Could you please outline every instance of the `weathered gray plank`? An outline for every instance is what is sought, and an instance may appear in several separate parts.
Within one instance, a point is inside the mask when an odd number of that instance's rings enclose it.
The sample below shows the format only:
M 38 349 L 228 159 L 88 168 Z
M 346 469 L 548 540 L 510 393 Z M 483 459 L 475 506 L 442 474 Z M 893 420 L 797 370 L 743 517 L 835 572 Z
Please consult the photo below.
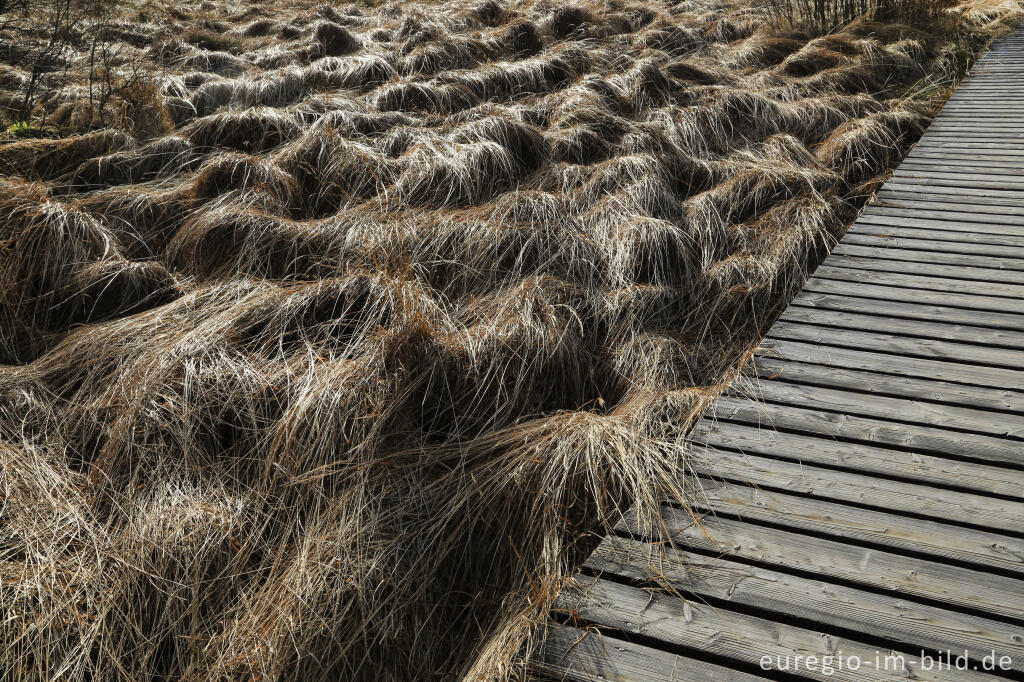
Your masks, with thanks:
M 974 139 L 967 140 L 964 136 L 952 135 L 941 135 L 937 134 L 922 143 L 929 143 L 937 148 L 950 149 L 962 149 L 966 151 L 974 150 L 997 151 L 1002 154 L 1024 156 L 1024 145 L 1012 144 L 1006 141 L 990 142 L 985 142 Z
M 997 110 L 968 106 L 963 102 L 947 105 L 934 120 L 952 123 L 970 123 L 980 125 L 990 123 L 997 125 L 1017 123 L 1020 127 L 1024 127 L 1024 120 L 1019 117 L 1008 118 Z
M 999 321 L 991 324 L 1003 328 L 1024 329 L 1019 318 L 1024 317 L 1019 313 L 1024 312 L 1024 302 L 1019 302 L 1012 299 L 979 296 L 949 292 L 936 292 L 925 289 L 917 289 L 869 284 L 865 283 L 811 278 L 805 285 L 805 291 L 854 296 L 900 302 L 908 302 L 1004 313 Z M 848 249 L 841 255 L 865 255 L 861 252 Z
M 890 449 L 858 443 L 850 443 L 814 435 L 782 432 L 769 428 L 707 419 L 700 422 L 689 436 L 692 442 L 728 450 L 845 469 L 858 473 L 905 479 L 923 484 L 968 489 L 983 495 L 992 494 L 1019 496 L 1024 492 L 1024 473 L 1003 467 L 953 460 L 936 456 Z
M 694 471 L 715 479 L 728 480 L 789 493 L 807 495 L 823 499 L 860 504 L 885 511 L 900 511 L 951 523 L 966 524 L 985 529 L 1018 532 L 1024 525 L 1024 503 L 1005 500 L 981 495 L 935 488 L 931 486 L 892 480 L 798 463 L 695 445 L 692 466 Z
M 848 242 L 844 240 L 832 249 L 832 253 L 884 258 L 894 260 L 903 260 L 914 262 L 954 265 L 958 263 L 970 267 L 978 267 L 1020 272 L 1024 270 L 1024 260 L 1016 259 L 954 253 L 931 250 L 916 250 L 899 248 L 891 246 L 870 246 Z M 1020 275 L 1011 275 L 1014 279 Z
M 985 327 L 1003 330 L 1021 329 L 1024 322 L 1023 316 L 955 307 L 941 306 L 926 303 L 893 301 L 888 299 L 879 299 L 810 291 L 804 290 L 793 300 L 793 304 L 804 305 L 876 315 L 899 317 L 915 320 L 941 320 L 948 323 Z
M 941 158 L 930 156 L 926 151 L 911 160 L 906 161 L 900 167 L 906 166 L 907 170 L 916 170 L 920 172 L 941 169 L 947 171 L 984 172 L 999 175 L 1006 175 L 1010 176 L 1024 172 L 1024 159 L 1017 162 L 1009 160 L 994 158 L 981 158 L 965 156 L 945 155 Z
M 1024 159 L 1018 157 L 1001 155 L 997 153 L 979 154 L 971 154 L 967 152 L 954 150 L 944 151 L 937 149 L 922 148 L 914 151 L 914 164 L 984 164 L 984 167 L 992 169 L 1011 169 L 1024 167 Z
M 734 604 L 768 610 L 828 626 L 840 627 L 852 631 L 870 633 L 913 646 L 942 651 L 967 648 L 976 652 L 994 651 L 1012 658 L 1017 669 L 1024 668 L 1024 645 L 1020 644 L 1019 629 L 999 622 L 884 596 L 867 591 L 799 577 L 718 558 L 709 558 L 696 553 L 656 546 L 627 539 L 613 538 L 602 544 L 586 564 L 590 568 L 626 577 L 663 582 L 685 592 Z
M 932 122 L 937 123 L 957 125 L 991 126 L 997 130 L 1005 129 L 1018 130 L 1024 129 L 1024 119 L 1019 116 L 1013 117 L 1007 117 L 997 111 L 966 107 L 959 105 L 944 109 Z
M 759 401 L 801 406 L 811 405 L 821 410 L 842 412 L 848 414 L 934 426 L 946 429 L 972 431 L 997 436 L 1024 437 L 1024 419 L 977 409 L 903 398 L 898 398 L 828 387 L 794 384 L 782 381 L 764 379 L 738 378 L 725 394 L 737 397 L 751 397 Z
M 991 463 L 1019 465 L 1024 464 L 1024 453 L 1017 442 L 985 435 L 952 431 L 938 428 L 849 415 L 787 405 L 767 404 L 759 405 L 751 401 L 725 396 L 716 401 L 712 415 L 716 419 L 858 441 L 885 446 L 893 446 L 917 452 L 955 458 L 966 457 Z
M 1021 146 L 1024 142 L 1024 136 L 1010 127 L 993 127 L 985 132 L 969 131 L 968 127 L 947 124 L 935 127 L 930 138 L 935 139 L 949 138 L 962 140 L 969 137 L 972 141 L 978 141 L 998 143 L 1004 143 L 1014 146 Z
M 878 648 L 822 632 L 792 626 L 703 604 L 661 591 L 647 590 L 582 575 L 576 578 L 576 584 L 559 595 L 557 608 L 575 613 L 583 620 L 633 634 L 638 634 L 676 645 L 756 666 L 760 663 L 763 656 L 793 660 L 798 656 L 834 657 L 839 650 L 847 657 L 855 656 L 866 661 L 874 661 Z M 901 663 L 894 658 L 887 671 L 884 666 L 839 670 L 834 663 L 823 669 L 819 664 L 800 672 L 803 678 L 826 681 L 873 682 L 877 680 L 957 680 L 947 671 L 923 670 L 914 654 L 913 660 Z
M 932 121 L 920 141 L 927 142 L 934 140 L 937 135 L 950 130 L 963 131 L 963 140 L 969 140 L 995 133 L 1008 133 L 1015 142 L 1024 126 L 1024 121 L 1020 117 L 1018 112 L 999 111 L 983 101 L 973 102 L 950 100 L 947 104 Z
M 883 206 L 917 211 L 932 210 L 948 212 L 950 220 L 970 222 L 966 217 L 981 214 L 980 220 L 994 223 L 1002 220 L 1015 225 L 1012 221 L 1024 215 L 1024 201 L 1002 198 L 995 198 L 975 196 L 968 197 L 946 194 L 931 188 L 919 188 L 909 191 L 888 184 L 879 190 L 873 201 L 872 206 Z
M 1004 260 L 1015 259 L 1020 262 L 1008 267 L 1018 270 L 1024 270 L 1024 248 L 1009 244 L 1003 245 L 982 243 L 954 242 L 936 239 L 893 236 L 887 236 L 881 231 L 874 233 L 857 231 L 849 231 L 843 239 L 843 243 L 924 251 L 936 251 L 955 254 L 970 254 L 982 256 L 989 256 Z
M 922 240 L 937 240 L 945 242 L 979 244 L 994 246 L 1007 246 L 1024 249 L 1024 230 L 1019 234 L 990 234 L 982 230 L 972 229 L 961 224 L 938 221 L 924 222 L 918 225 L 905 224 L 894 224 L 891 218 L 885 222 L 879 216 L 869 213 L 866 217 L 863 213 L 847 234 L 883 235 L 889 237 Z
M 1008 236 L 1024 236 L 1024 215 L 1018 220 L 1019 224 L 1005 223 L 997 223 L 985 220 L 984 215 L 972 214 L 973 221 L 962 221 L 949 215 L 949 211 L 935 211 L 916 209 L 895 208 L 880 203 L 867 206 L 861 213 L 855 225 L 919 228 L 924 230 L 935 229 L 977 235 L 986 235 L 993 238 Z
M 989 197 L 997 199 L 1009 199 L 1017 202 L 1024 198 L 1024 191 L 1013 189 L 1003 189 L 981 186 L 973 186 L 967 183 L 957 184 L 955 180 L 950 181 L 944 180 L 931 180 L 927 178 L 910 178 L 898 177 L 894 176 L 887 181 L 888 185 L 909 190 L 918 189 L 933 189 L 938 194 L 969 198 L 976 197 Z M 985 147 L 985 144 L 977 144 L 981 147 Z
M 903 336 L 888 333 L 861 331 L 784 321 L 780 320 L 772 327 L 768 339 L 783 339 L 815 343 L 829 347 L 827 353 L 836 347 L 845 347 L 857 350 L 864 349 L 874 352 L 903 358 L 904 363 L 919 359 L 950 361 L 968 369 L 974 375 L 974 379 L 965 383 L 1020 390 L 1024 389 L 1024 371 L 1012 368 L 1024 366 L 1024 351 L 992 347 L 986 347 L 932 339 Z M 939 364 L 928 364 L 928 370 L 938 372 L 952 372 L 956 367 Z
M 933 121 L 932 126 L 937 124 L 946 127 L 984 127 L 990 130 L 1018 132 L 1024 128 L 1024 117 L 1016 117 L 1010 118 L 1001 116 L 997 113 L 978 111 L 949 109 L 951 110 L 943 110 Z
M 961 172 L 973 174 L 986 174 L 1004 177 L 1018 177 L 1024 173 L 1024 164 L 998 164 L 990 163 L 983 165 L 978 165 L 986 162 L 975 160 L 965 159 L 958 161 L 949 159 L 940 161 L 931 160 L 924 156 L 919 156 L 912 160 L 907 158 L 901 165 L 901 169 L 918 173 L 941 172 Z
M 859 508 L 830 501 L 775 492 L 738 484 L 721 483 L 708 479 L 701 481 L 703 498 L 694 503 L 695 510 L 722 513 L 829 536 L 931 556 L 938 560 L 951 560 L 975 565 L 980 570 L 997 569 L 1024 576 L 1024 539 L 880 511 Z
M 815 270 L 813 277 L 899 287 L 926 288 L 936 291 L 942 291 L 981 295 L 995 297 L 1020 298 L 1024 297 L 1024 285 L 992 281 L 967 280 L 948 277 L 926 276 L 920 273 L 909 274 L 877 270 L 861 270 L 844 263 L 842 257 L 835 259 L 835 266 L 829 260 Z
M 783 378 L 793 382 L 824 386 L 829 386 L 885 395 L 898 396 L 997 411 L 1024 413 L 1024 393 L 929 379 L 902 376 L 780 359 L 758 353 L 745 371 L 769 378 Z
M 1019 618 L 1024 612 L 1024 592 L 1019 579 L 983 573 L 974 570 L 918 558 L 911 558 L 885 551 L 748 523 L 727 518 L 708 518 L 699 526 L 687 513 L 664 507 L 663 520 L 670 539 L 679 546 L 767 564 L 782 570 L 810 572 L 820 577 L 854 584 L 865 589 L 891 591 L 914 598 L 943 602 L 950 609 L 980 611 L 1009 618 Z M 620 532 L 637 534 L 642 532 L 631 513 L 616 526 Z
M 1024 183 L 1015 180 L 1013 176 L 1005 176 L 990 174 L 967 173 L 928 171 L 918 171 L 909 168 L 905 169 L 901 168 L 896 171 L 893 177 L 899 179 L 904 179 L 923 184 L 970 188 L 975 190 L 981 188 L 1019 192 L 1024 191 Z
M 544 646 L 533 659 L 534 671 L 577 682 L 690 682 L 694 680 L 706 680 L 710 682 L 759 682 L 765 678 L 710 663 L 615 639 L 595 632 L 548 624 Z
M 915 147 L 907 158 L 937 157 L 942 158 L 948 157 L 957 158 L 972 158 L 987 162 L 991 160 L 1000 161 L 1022 162 L 1019 155 L 1011 153 L 1007 154 L 1003 154 L 996 150 L 976 154 L 972 156 L 969 151 L 953 149 L 943 149 L 941 145 L 932 145 L 926 144 L 923 146 L 919 145 Z
M 880 188 L 877 193 L 878 198 L 886 198 L 891 197 L 898 200 L 908 200 L 912 199 L 934 201 L 950 202 L 959 205 L 974 207 L 1001 207 L 1006 208 L 1009 215 L 1019 215 L 1019 211 L 1024 205 L 1024 199 L 1004 195 L 995 197 L 978 194 L 955 194 L 942 187 L 928 187 L 924 186 L 910 187 L 902 187 L 888 182 Z
M 1004 368 L 982 366 L 952 361 L 912 356 L 898 350 L 899 346 L 890 346 L 885 349 L 868 345 L 845 347 L 835 340 L 823 341 L 812 332 L 779 334 L 777 327 L 772 329 L 772 335 L 761 342 L 759 350 L 764 356 L 774 352 L 780 358 L 905 376 L 927 378 L 941 377 L 944 381 L 969 385 L 1021 391 L 1019 373 L 1012 373 Z
M 834 254 L 823 264 L 829 267 L 843 268 L 864 271 L 874 271 L 906 274 L 983 283 L 1004 282 L 1024 287 L 1024 272 L 1016 273 L 1016 277 L 1008 275 L 1013 272 L 984 268 L 977 268 L 965 266 L 960 267 L 940 264 L 914 262 Z
M 917 336 L 984 346 L 998 346 L 1017 349 L 1024 348 L 1024 332 L 1016 332 L 947 323 L 915 320 L 875 315 L 867 315 L 793 305 L 788 308 L 781 317 L 781 321 L 820 325 L 872 332 L 880 332 L 906 336 Z

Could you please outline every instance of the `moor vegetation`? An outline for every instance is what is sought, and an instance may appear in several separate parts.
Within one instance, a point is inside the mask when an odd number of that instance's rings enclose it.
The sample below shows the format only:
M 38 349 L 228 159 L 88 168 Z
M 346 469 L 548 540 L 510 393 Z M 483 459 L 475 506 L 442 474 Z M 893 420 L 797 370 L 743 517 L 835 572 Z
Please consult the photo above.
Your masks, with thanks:
M 6 131 L 0 154 L 0 678 L 7 680 L 395 680 L 505 677 L 523 673 L 524 643 L 558 586 L 601 528 L 629 506 L 650 513 L 665 496 L 687 502 L 685 431 L 735 371 L 772 316 L 920 133 L 936 102 L 972 53 L 1020 12 L 1017 4 L 953 6 L 901 0 L 843 5 L 784 3 L 752 7 L 705 0 L 340 5 L 302 3 L 27 0 L 4 3 L 0 29 L 0 111 Z

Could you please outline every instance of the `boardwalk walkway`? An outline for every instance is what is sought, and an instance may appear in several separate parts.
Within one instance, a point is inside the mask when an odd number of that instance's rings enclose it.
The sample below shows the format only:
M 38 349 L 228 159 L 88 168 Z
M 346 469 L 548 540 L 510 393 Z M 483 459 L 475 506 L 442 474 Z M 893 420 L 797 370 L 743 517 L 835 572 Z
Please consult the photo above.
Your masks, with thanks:
M 749 370 L 699 426 L 693 436 L 707 456 L 702 482 L 707 494 L 703 533 L 680 509 L 663 508 L 680 552 L 631 537 L 629 517 L 587 562 L 579 576 L 582 589 L 561 595 L 561 618 L 542 657 L 553 676 L 589 680 L 968 680 L 1024 679 L 1024 31 L 1000 41 L 981 59 L 915 148 L 769 333 Z M 966 649 L 971 670 L 955 669 Z M 680 596 L 649 589 L 668 583 Z

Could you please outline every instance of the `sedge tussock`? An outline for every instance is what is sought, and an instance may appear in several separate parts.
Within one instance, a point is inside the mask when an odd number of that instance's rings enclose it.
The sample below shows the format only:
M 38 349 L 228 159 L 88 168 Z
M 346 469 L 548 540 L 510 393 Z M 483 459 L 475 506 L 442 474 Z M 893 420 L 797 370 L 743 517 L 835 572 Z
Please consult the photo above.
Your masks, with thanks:
M 125 8 L 106 29 L 121 50 L 105 75 L 119 78 L 135 63 L 145 68 L 146 84 L 98 105 L 88 68 L 89 21 L 66 50 L 67 66 L 34 79 L 13 48 L 0 56 L 0 116 L 13 116 L 36 86 L 28 127 L 12 126 L 0 150 L 0 496 L 1 675 L 14 681 L 510 679 L 527 675 L 526 658 L 556 592 L 603 533 L 629 508 L 655 533 L 664 499 L 686 506 L 695 498 L 685 434 L 732 376 L 775 314 L 849 224 L 859 206 L 916 140 L 934 107 L 904 96 L 923 82 L 947 83 L 963 62 L 963 39 L 974 47 L 1021 15 L 1019 2 L 969 0 L 924 26 L 865 16 L 826 34 L 772 24 L 765 8 L 712 2 L 565 4 L 462 0 L 453 3 L 332 5 L 289 0 L 270 6 L 156 2 Z M 960 43 L 943 27 L 955 18 Z

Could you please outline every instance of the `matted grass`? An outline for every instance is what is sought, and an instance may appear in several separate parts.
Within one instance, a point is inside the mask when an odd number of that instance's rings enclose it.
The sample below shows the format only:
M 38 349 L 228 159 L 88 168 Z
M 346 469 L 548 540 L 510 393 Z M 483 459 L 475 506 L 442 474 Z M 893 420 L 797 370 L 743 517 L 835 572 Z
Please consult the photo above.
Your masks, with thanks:
M 48 76 L 34 121 L 63 135 L 37 139 L 12 136 L 0 148 L 0 600 L 0 678 L 12 680 L 394 680 L 505 677 L 523 673 L 521 653 L 532 624 L 598 532 L 630 507 L 654 524 L 659 500 L 690 500 L 683 435 L 740 364 L 772 317 L 918 135 L 935 107 L 931 97 L 961 71 L 965 54 L 1020 12 L 1017 3 L 956 8 L 961 39 L 923 27 L 860 19 L 827 36 L 773 26 L 762 9 L 713 3 L 471 4 L 350 6 L 244 5 L 219 1 L 127 8 L 120 29 L 132 59 L 145 60 L 158 90 L 114 119 L 121 128 L 95 131 L 82 89 L 82 51 L 73 54 L 67 74 Z M 0 104 L 16 102 L 27 75 L 15 62 L 0 67 Z

